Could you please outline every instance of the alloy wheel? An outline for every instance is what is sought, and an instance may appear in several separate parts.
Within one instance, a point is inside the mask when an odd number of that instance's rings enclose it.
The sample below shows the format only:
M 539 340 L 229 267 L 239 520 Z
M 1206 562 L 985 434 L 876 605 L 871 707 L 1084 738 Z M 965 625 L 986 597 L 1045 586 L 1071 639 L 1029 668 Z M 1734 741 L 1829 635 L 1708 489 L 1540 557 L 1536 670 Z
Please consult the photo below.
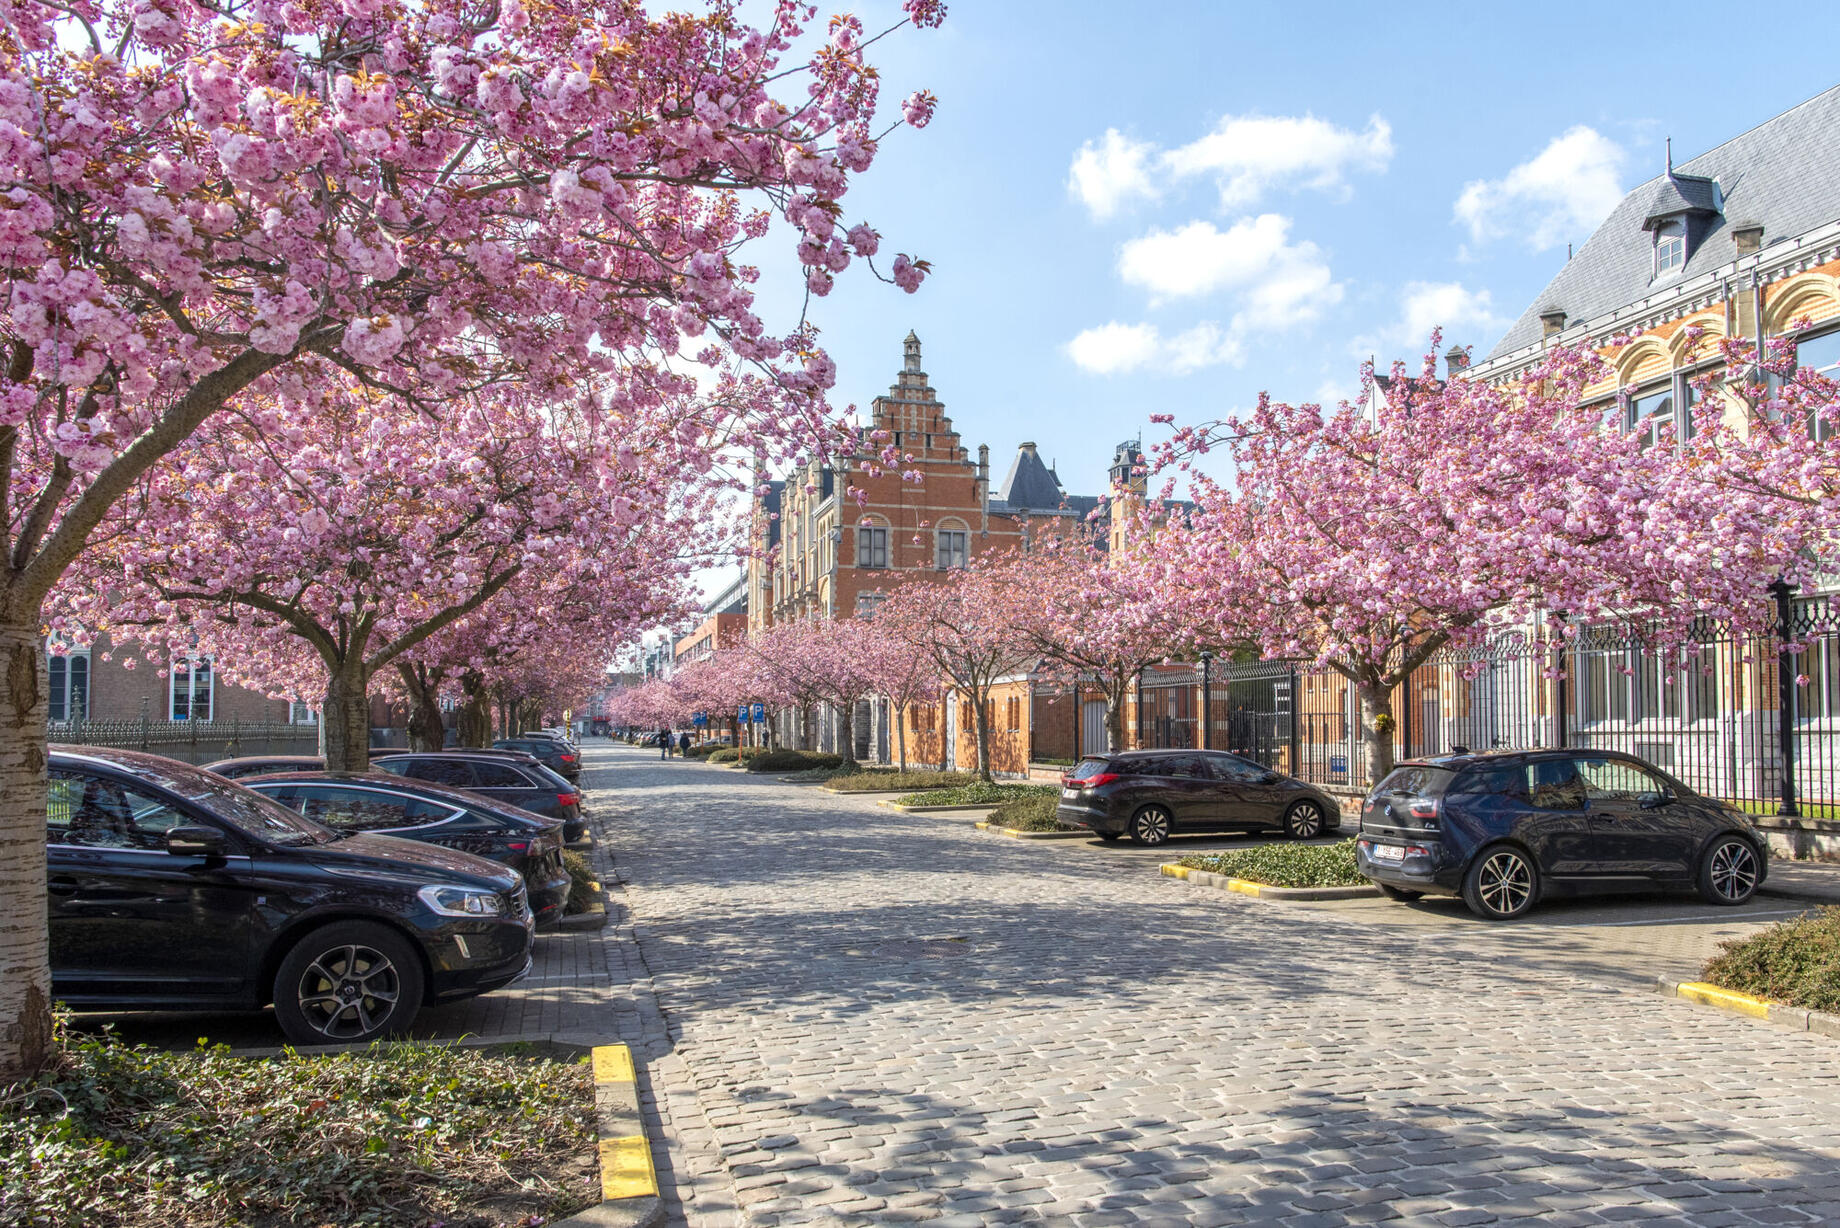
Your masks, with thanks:
M 1167 810 L 1152 806 L 1140 811 L 1133 820 L 1131 835 L 1135 843 L 1152 846 L 1164 844 L 1169 837 L 1171 829 L 1171 816 Z
M 1287 812 L 1285 825 L 1288 834 L 1295 839 L 1311 839 L 1321 834 L 1324 828 L 1324 817 L 1320 806 L 1312 801 L 1304 801 L 1296 804 Z
M 1753 893 L 1757 880 L 1757 859 L 1750 847 L 1741 840 L 1732 839 L 1722 843 L 1713 851 L 1709 868 L 1709 878 L 1713 891 L 1723 900 L 1742 903 Z
M 1531 866 L 1518 852 L 1504 849 L 1491 854 L 1480 868 L 1477 879 L 1477 894 L 1486 908 L 1495 915 L 1506 917 L 1522 911 L 1530 902 L 1533 889 L 1533 876 Z
M 309 1025 L 332 1041 L 358 1039 L 371 1034 L 394 1013 L 402 990 L 400 974 L 390 959 L 383 953 L 371 947 L 353 944 L 330 948 L 314 959 L 303 973 L 297 991 L 297 1006 Z

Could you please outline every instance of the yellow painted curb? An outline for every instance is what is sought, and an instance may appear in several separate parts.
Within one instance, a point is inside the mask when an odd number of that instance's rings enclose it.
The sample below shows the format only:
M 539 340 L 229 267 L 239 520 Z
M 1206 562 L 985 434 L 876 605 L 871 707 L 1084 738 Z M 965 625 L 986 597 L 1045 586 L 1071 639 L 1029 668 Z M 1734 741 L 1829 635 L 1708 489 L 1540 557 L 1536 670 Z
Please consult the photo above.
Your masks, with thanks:
M 1723 989 L 1707 983 L 1685 982 L 1677 985 L 1675 993 L 1678 997 L 1759 1018 L 1769 1018 L 1770 1005 L 1767 1001 L 1748 995 Z
M 1257 897 L 1261 894 L 1261 884 L 1235 878 L 1225 878 L 1210 874 L 1207 885 L 1216 885 L 1228 890 Z M 1164 876 L 1185 880 L 1190 878 L 1191 872 L 1201 873 L 1188 867 L 1173 863 L 1162 863 L 1159 872 Z
M 1165 863 L 1160 866 L 1160 873 L 1164 876 L 1186 880 L 1190 872 L 1190 868 L 1172 863 Z
M 598 1148 L 604 1201 L 658 1196 L 658 1186 L 650 1146 L 642 1133 L 600 1138 Z M 596 1088 L 614 1088 L 623 1102 L 637 1108 L 636 1074 L 629 1047 L 622 1043 L 592 1047 L 591 1066 Z M 640 1125 L 636 1118 L 631 1124 Z
M 599 1140 L 603 1200 L 615 1200 L 638 1197 L 656 1196 L 658 1192 L 656 1176 L 649 1145 L 643 1135 Z

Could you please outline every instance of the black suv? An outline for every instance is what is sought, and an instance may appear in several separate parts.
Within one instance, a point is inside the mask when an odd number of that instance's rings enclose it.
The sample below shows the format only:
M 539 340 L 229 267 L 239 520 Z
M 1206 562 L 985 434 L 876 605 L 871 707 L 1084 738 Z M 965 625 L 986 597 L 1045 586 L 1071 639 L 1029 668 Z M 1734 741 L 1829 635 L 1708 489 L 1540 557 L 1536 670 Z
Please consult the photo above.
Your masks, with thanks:
M 452 750 L 440 752 L 402 752 L 371 756 L 372 768 L 411 779 L 426 781 L 480 794 L 564 822 L 564 840 L 573 846 L 586 834 L 586 822 L 581 810 L 579 788 L 547 768 L 530 755 L 514 751 Z
M 364 1041 L 407 1028 L 423 1003 L 472 996 L 518 980 L 530 967 L 533 922 L 522 881 L 512 869 L 464 852 L 380 835 L 344 835 L 201 768 L 136 752 L 53 746 L 47 811 L 48 919 L 53 995 L 76 1009 L 255 1009 L 272 1002 L 282 1031 L 296 1044 Z
M 533 735 L 510 739 L 501 739 L 493 743 L 493 748 L 529 754 L 551 770 L 571 781 L 578 781 L 580 772 L 580 756 L 576 748 L 558 738 Z
M 1089 828 L 1109 842 L 1128 834 L 1134 843 L 1147 846 L 1162 845 L 1177 831 L 1281 829 L 1294 838 L 1309 839 L 1340 827 L 1340 809 L 1331 797 L 1310 785 L 1223 751 L 1145 750 L 1086 757 L 1063 777 L 1057 816 L 1061 822 Z
M 1767 844 L 1742 811 L 1703 796 L 1636 756 L 1588 749 L 1457 754 L 1402 763 L 1375 787 L 1364 803 L 1357 846 L 1359 871 L 1394 899 L 1413 899 L 1427 893 L 1458 894 L 1478 916 L 1494 920 L 1520 916 L 1548 892 L 1695 887 L 1710 904 L 1737 905 L 1749 900 L 1768 872 Z
M 238 782 L 340 832 L 371 832 L 442 845 L 508 865 L 523 875 L 532 911 L 541 930 L 560 921 L 570 888 L 570 877 L 564 866 L 562 823 L 475 794 L 383 773 L 286 773 L 246 778 Z

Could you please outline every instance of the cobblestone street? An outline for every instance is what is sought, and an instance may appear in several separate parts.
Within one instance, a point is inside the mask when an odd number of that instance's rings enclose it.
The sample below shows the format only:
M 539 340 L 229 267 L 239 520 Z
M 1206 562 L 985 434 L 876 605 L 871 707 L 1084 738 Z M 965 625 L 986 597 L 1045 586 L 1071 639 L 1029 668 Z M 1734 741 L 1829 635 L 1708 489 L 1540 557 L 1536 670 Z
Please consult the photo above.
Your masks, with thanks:
M 896 814 L 873 803 L 602 744 L 589 750 L 587 784 L 624 911 L 605 941 L 635 945 L 636 982 L 615 991 L 657 1120 L 656 1154 L 676 1222 L 700 1226 L 819 1222 L 1284 1224 L 1631 1221 L 1704 1225 L 1840 1220 L 1840 1065 L 1833 1042 L 1645 993 L 1655 972 L 1691 973 L 1716 940 L 1750 927 L 1679 898 L 1672 923 L 1632 927 L 1644 902 L 1557 905 L 1518 927 L 1472 925 L 1435 906 L 1382 913 L 1280 905 L 1187 886 L 1082 842 L 1029 843 L 976 834 L 965 821 Z M 1779 899 L 1758 903 L 1760 921 L 1794 910 Z

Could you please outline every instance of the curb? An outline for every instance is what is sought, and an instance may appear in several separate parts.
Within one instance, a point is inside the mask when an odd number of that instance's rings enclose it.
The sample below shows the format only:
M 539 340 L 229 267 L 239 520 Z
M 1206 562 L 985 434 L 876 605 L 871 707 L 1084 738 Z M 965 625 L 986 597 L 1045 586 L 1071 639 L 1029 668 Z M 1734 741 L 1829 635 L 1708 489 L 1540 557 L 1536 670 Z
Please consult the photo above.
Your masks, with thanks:
M 1840 1039 L 1840 1014 L 1797 1008 L 1718 987 L 1704 982 L 1676 982 L 1660 976 L 1655 983 L 1655 992 L 1729 1012 L 1766 1020 L 1793 1030 L 1813 1032 Z
M 595 1045 L 591 1051 L 603 1200 L 599 1205 L 553 1223 L 552 1228 L 648 1228 L 663 1222 L 665 1213 L 639 1107 L 635 1072 L 629 1047 L 623 1044 Z
M 975 824 L 977 830 L 986 831 L 1016 839 L 1031 840 L 1045 840 L 1075 838 L 1095 838 L 1091 831 L 1083 829 L 1076 831 L 1020 831 L 995 825 L 985 821 L 980 821 Z
M 888 801 L 880 801 L 878 805 L 903 813 L 918 814 L 975 811 L 989 812 L 999 807 L 1000 803 L 980 804 L 974 803 L 943 805 L 902 805 Z
M 1182 880 L 1192 885 L 1232 891 L 1257 898 L 1287 901 L 1323 901 L 1375 897 L 1381 893 L 1374 885 L 1333 887 L 1301 888 L 1278 887 L 1193 869 L 1173 863 L 1164 863 L 1159 867 L 1161 875 Z
M 567 914 L 560 918 L 556 927 L 559 932 L 578 932 L 598 930 L 606 926 L 610 915 L 606 905 L 602 885 L 598 882 L 594 882 L 591 887 L 598 894 L 593 906 L 579 913 Z

